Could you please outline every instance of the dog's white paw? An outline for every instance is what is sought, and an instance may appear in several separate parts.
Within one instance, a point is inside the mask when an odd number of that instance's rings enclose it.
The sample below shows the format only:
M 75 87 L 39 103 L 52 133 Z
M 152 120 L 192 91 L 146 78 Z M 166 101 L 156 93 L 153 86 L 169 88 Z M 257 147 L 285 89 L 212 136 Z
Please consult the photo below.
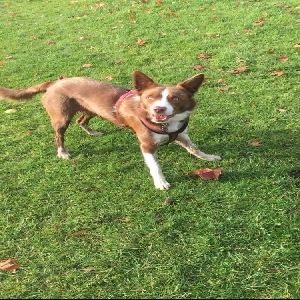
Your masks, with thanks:
M 67 151 L 64 149 L 59 148 L 58 151 L 57 156 L 64 159 L 69 159 L 71 158 L 71 154 Z
M 208 161 L 212 161 L 221 160 L 221 157 L 216 155 L 207 155 L 204 157 L 202 158 Z
M 166 190 L 170 188 L 170 184 L 163 178 L 163 179 L 156 180 L 154 183 L 156 189 L 162 190 Z

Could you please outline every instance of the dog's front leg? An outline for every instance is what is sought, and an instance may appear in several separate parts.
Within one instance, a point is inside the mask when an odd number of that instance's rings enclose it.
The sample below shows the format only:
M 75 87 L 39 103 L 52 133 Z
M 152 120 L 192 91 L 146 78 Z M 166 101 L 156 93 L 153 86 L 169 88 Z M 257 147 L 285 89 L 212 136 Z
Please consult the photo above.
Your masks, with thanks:
M 176 144 L 177 143 L 184 148 L 190 153 L 197 157 L 197 158 L 209 161 L 212 161 L 221 160 L 221 157 L 216 155 L 214 155 L 206 154 L 200 151 L 191 141 L 189 137 L 186 133 L 183 133 L 179 134 L 176 140 Z
M 156 153 L 150 153 L 142 152 L 145 162 L 149 169 L 154 182 L 155 188 L 162 190 L 167 189 L 169 189 L 170 185 L 166 180 L 163 174 L 159 164 L 157 160 Z

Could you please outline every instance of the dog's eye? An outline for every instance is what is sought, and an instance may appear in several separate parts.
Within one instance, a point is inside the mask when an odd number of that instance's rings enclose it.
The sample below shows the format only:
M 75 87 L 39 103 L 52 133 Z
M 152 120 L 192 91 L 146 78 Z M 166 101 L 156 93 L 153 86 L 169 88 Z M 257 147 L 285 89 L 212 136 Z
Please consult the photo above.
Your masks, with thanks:
M 175 96 L 175 97 L 172 98 L 172 100 L 176 101 L 180 100 L 180 98 Z
M 154 97 L 150 95 L 145 98 L 148 100 L 152 100 L 153 98 Z

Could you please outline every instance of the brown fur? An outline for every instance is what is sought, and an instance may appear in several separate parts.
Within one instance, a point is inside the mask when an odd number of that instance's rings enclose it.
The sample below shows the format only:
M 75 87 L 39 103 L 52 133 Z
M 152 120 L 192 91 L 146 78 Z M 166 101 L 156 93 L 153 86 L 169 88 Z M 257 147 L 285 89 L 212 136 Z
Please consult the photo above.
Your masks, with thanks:
M 55 132 L 55 138 L 58 151 L 58 156 L 64 158 L 69 158 L 70 155 L 64 145 L 64 135 L 73 117 L 77 113 L 81 113 L 80 117 L 77 119 L 77 123 L 88 133 L 94 135 L 100 135 L 103 133 L 92 130 L 88 125 L 89 120 L 95 116 L 101 117 L 119 126 L 125 126 L 130 128 L 135 132 L 140 143 L 140 147 L 143 154 L 150 155 L 156 163 L 156 150 L 160 143 L 157 136 L 140 122 L 145 120 L 160 129 L 161 124 L 151 121 L 149 113 L 149 107 L 161 97 L 161 92 L 167 87 L 169 92 L 168 101 L 174 108 L 174 115 L 193 110 L 196 104 L 193 96 L 197 91 L 203 81 L 204 76 L 200 74 L 179 83 L 175 86 L 171 85 L 161 85 L 156 83 L 146 75 L 139 71 L 135 71 L 133 75 L 133 84 L 137 94 L 130 96 L 119 105 L 116 114 L 114 110 L 114 106 L 121 95 L 123 95 L 128 89 L 105 82 L 87 78 L 76 77 L 70 78 L 63 78 L 59 80 L 49 82 L 45 82 L 25 89 L 8 89 L 0 86 L 0 98 L 13 100 L 30 99 L 37 94 L 42 92 L 46 92 L 42 98 L 42 103 L 50 118 L 52 126 Z M 186 133 L 178 135 L 177 142 L 193 154 L 202 159 L 214 160 L 220 158 L 207 155 L 199 151 L 190 141 Z M 150 163 L 146 162 L 149 168 L 155 183 L 155 186 L 160 189 L 166 189 L 170 186 L 165 180 L 162 174 L 152 174 L 154 172 Z M 178 122 L 178 126 L 182 123 L 187 122 L 189 117 L 187 116 Z M 158 114 L 164 114 L 160 110 L 164 108 L 157 107 Z M 166 130 L 168 133 L 168 123 L 166 123 Z

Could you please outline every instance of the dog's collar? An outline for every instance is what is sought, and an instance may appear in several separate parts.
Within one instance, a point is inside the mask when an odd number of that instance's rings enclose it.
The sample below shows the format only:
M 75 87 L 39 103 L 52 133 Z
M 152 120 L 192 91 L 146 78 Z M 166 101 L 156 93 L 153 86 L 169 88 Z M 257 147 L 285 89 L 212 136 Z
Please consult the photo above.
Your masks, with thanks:
M 165 127 L 169 124 L 165 123 L 161 123 L 159 128 L 149 121 L 140 119 L 141 123 L 147 128 L 151 131 L 158 134 L 164 134 L 169 136 L 169 140 L 163 145 L 166 145 L 176 140 L 177 136 L 181 133 L 186 129 L 188 125 L 188 121 L 184 123 L 182 127 L 177 130 L 177 131 L 169 133 L 170 132 L 165 131 Z M 118 117 L 118 112 L 117 110 L 121 102 L 126 98 L 132 95 L 136 95 L 136 90 L 129 90 L 129 89 L 123 94 L 122 94 L 115 104 L 114 107 L 114 112 Z
M 158 128 L 148 121 L 146 120 L 141 120 L 140 118 L 141 123 L 150 130 L 155 133 L 160 134 L 164 134 L 169 136 L 169 140 L 164 144 L 162 145 L 166 145 L 176 140 L 177 137 L 179 133 L 181 133 L 186 129 L 188 125 L 188 121 L 183 124 L 183 126 L 176 131 L 170 133 L 165 131 L 164 129 L 167 125 L 167 123 L 161 123 L 161 124 L 160 128 Z

